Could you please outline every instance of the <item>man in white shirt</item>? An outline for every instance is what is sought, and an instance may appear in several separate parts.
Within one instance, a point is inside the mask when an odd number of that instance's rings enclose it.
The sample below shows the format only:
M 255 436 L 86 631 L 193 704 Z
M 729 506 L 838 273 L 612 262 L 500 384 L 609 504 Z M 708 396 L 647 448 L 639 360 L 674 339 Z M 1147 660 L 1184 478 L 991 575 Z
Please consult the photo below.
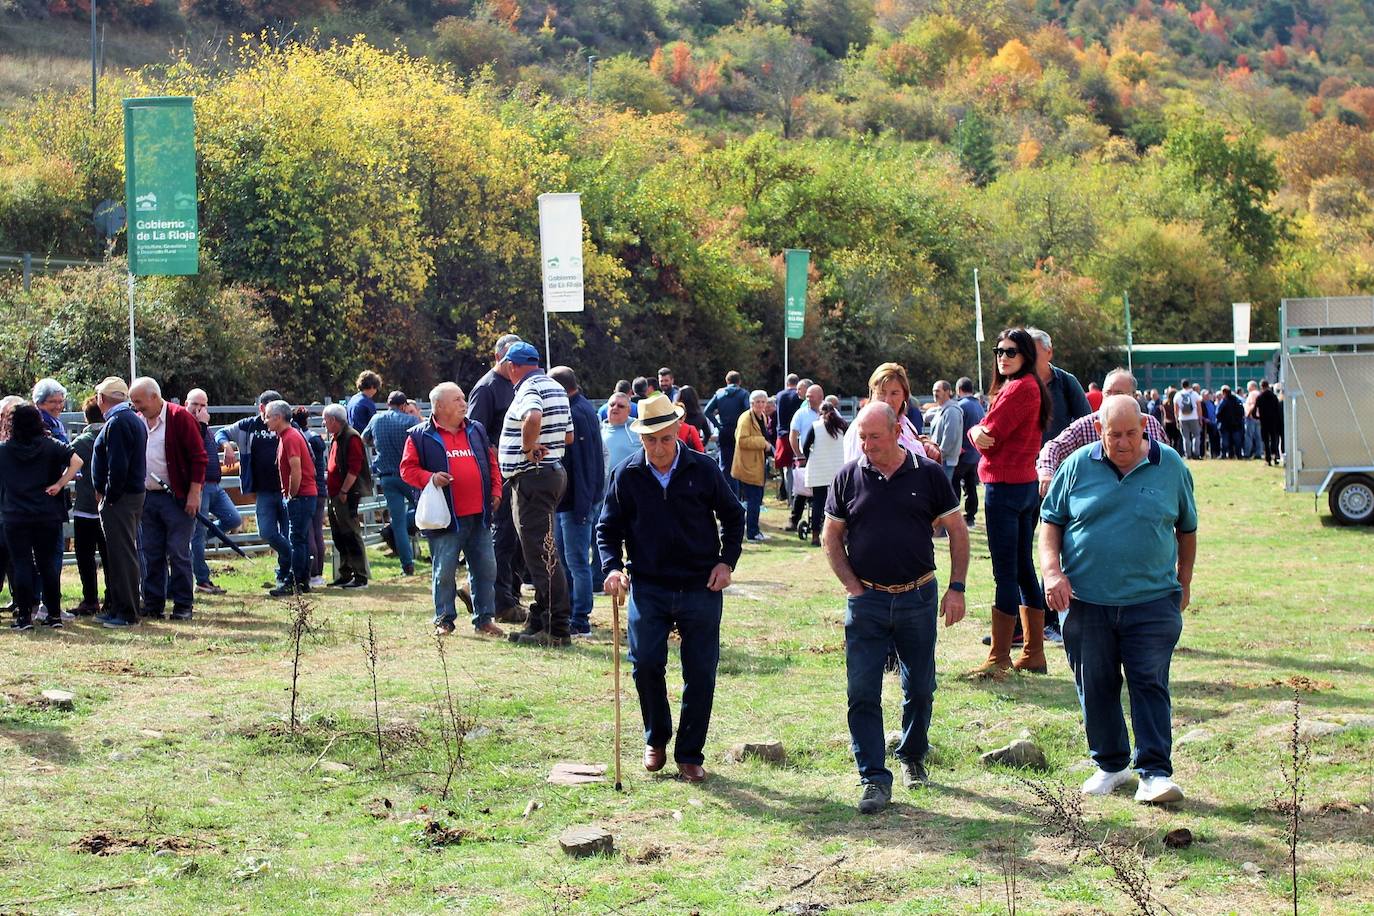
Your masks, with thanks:
M 1202 454 L 1202 431 L 1200 394 L 1193 389 L 1188 380 L 1184 380 L 1174 398 L 1174 406 L 1182 437 L 1185 457 L 1192 459 L 1200 458 Z
M 807 461 L 802 453 L 802 442 L 819 416 L 820 405 L 825 399 L 823 388 L 818 384 L 812 384 L 804 390 L 804 401 L 792 416 L 788 437 L 796 467 L 803 468 Z M 808 497 L 793 497 L 790 518 L 786 530 L 794 532 L 809 501 Z

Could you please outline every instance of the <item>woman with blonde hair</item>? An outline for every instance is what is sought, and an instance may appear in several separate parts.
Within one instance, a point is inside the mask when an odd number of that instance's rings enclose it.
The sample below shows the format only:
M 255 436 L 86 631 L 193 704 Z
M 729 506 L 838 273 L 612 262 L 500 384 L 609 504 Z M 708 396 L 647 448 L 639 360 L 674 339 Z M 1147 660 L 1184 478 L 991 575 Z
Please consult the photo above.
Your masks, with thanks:
M 870 401 L 881 401 L 891 407 L 898 418 L 898 441 L 906 450 L 915 454 L 921 454 L 933 460 L 940 460 L 939 449 L 923 437 L 909 418 L 908 413 L 911 391 L 906 370 L 899 363 L 887 362 L 878 366 L 871 375 L 868 384 Z M 862 453 L 857 424 L 851 424 L 846 432 L 844 439 L 844 458 L 846 462 L 857 459 Z

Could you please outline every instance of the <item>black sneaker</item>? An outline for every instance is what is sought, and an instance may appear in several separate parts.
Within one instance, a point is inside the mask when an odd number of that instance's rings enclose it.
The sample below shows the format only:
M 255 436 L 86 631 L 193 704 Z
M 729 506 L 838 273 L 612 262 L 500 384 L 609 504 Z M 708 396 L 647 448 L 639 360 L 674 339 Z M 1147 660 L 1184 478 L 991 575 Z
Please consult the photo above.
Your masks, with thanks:
M 32 630 L 33 626 L 31 618 L 28 614 L 22 616 L 16 611 L 14 618 L 10 626 L 11 630 L 20 631 Z
M 188 608 L 184 608 L 180 609 L 174 609 L 171 615 L 171 619 L 174 621 L 188 621 L 192 619 L 193 615 L 192 609 Z
M 858 804 L 858 809 L 861 814 L 877 814 L 891 803 L 891 790 L 889 785 L 874 783 L 866 783 L 864 787 L 863 794 Z
M 165 613 L 161 610 L 155 610 L 145 609 L 139 612 L 140 618 L 148 619 L 161 620 L 165 619 Z
M 368 587 L 368 579 L 359 576 L 355 576 L 347 582 L 339 586 L 344 589 L 360 589 Z
M 328 583 L 328 587 L 332 587 L 336 588 L 345 587 L 354 580 L 354 576 L 350 575 L 348 576 L 340 576 Z
M 911 761 L 903 759 L 900 763 L 904 787 L 908 789 L 914 789 L 926 786 L 929 782 L 929 777 L 926 768 L 922 762 Z
M 412 565 L 402 566 L 403 576 L 410 577 L 415 575 L 415 569 L 413 563 Z
M 291 597 L 300 594 L 304 594 L 309 592 L 309 586 L 282 585 L 272 589 L 268 592 L 269 596 L 276 598 L 282 598 Z
M 60 613 L 56 614 L 50 614 L 43 622 L 43 626 L 49 629 L 63 629 L 63 624 Z

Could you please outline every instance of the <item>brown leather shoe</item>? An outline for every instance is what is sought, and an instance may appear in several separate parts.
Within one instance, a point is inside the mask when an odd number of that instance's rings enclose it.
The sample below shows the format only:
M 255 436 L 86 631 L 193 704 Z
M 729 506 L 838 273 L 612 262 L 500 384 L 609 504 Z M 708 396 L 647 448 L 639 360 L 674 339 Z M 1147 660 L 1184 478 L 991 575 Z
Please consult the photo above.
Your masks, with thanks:
M 1024 634 L 1024 643 L 1021 656 L 1014 662 L 1014 668 L 1019 671 L 1030 673 L 1043 674 L 1047 673 L 1047 661 L 1044 651 L 1044 628 L 1045 610 L 1020 605 L 1020 618 Z
M 690 783 L 702 783 L 707 777 L 707 773 L 701 765 L 689 764 L 683 763 L 678 765 L 680 774 L 684 780 Z
M 643 758 L 643 763 L 646 770 L 650 772 L 656 772 L 662 769 L 666 761 L 666 753 L 664 748 L 657 748 L 646 744 L 644 751 Z
M 991 648 L 987 661 L 967 673 L 966 677 L 999 679 L 1004 678 L 1012 667 L 1010 651 L 1013 634 L 1018 617 L 1001 611 L 994 607 L 991 616 Z
M 500 638 L 505 637 L 505 631 L 492 621 L 488 621 L 480 627 L 475 627 L 475 632 L 480 635 L 485 635 Z
M 526 623 L 528 615 L 526 609 L 521 606 L 517 605 L 510 608 L 498 610 L 494 616 L 495 621 L 503 623 L 520 624 Z

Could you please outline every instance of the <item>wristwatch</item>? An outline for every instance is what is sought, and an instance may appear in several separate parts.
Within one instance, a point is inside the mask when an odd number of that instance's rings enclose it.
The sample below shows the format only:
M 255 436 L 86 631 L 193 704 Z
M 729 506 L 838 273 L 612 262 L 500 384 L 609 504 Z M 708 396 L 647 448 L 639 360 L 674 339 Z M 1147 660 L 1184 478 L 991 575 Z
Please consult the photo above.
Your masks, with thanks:
M 961 581 L 950 581 L 947 585 L 947 589 L 961 593 L 965 593 L 965 583 Z

